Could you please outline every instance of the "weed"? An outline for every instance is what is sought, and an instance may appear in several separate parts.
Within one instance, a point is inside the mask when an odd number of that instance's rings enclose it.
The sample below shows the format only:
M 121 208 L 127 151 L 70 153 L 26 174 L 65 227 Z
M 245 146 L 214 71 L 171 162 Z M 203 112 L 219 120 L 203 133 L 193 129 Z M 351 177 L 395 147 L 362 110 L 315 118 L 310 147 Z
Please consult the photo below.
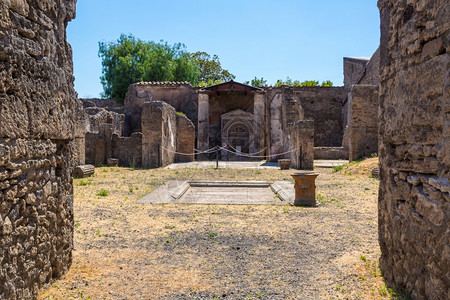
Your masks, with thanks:
M 173 225 L 166 225 L 165 228 L 168 229 L 174 229 L 177 228 Z
M 344 165 L 340 165 L 338 166 L 334 166 L 333 168 L 333 172 L 337 172 L 343 169 L 344 167 Z
M 92 184 L 92 182 L 88 181 L 84 181 L 82 180 L 76 185 L 81 186 L 87 186 Z
M 381 295 L 383 296 L 388 295 L 388 291 L 385 285 L 382 285 L 378 290 L 380 294 Z
M 208 234 L 209 238 L 213 238 L 217 237 L 217 234 L 212 232 Z
M 105 197 L 109 195 L 109 191 L 104 189 L 102 189 L 95 195 Z
M 283 213 L 287 214 L 291 213 L 290 212 L 289 208 L 283 208 Z
M 134 171 L 137 164 L 137 161 L 135 157 L 131 157 L 133 158 L 129 158 L 128 160 L 131 172 L 132 171 Z
M 361 255 L 360 254 L 360 258 L 362 261 L 366 261 L 367 258 L 365 257 L 367 256 Z

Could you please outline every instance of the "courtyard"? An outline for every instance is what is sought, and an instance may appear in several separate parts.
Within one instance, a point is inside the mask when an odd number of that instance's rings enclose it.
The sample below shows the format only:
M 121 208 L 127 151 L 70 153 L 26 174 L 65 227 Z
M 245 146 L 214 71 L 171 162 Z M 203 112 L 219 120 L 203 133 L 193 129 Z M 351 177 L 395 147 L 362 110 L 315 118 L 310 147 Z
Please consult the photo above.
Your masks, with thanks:
M 43 288 L 38 299 L 260 299 L 370 299 L 391 298 L 377 265 L 380 252 L 377 239 L 377 219 L 378 179 L 371 178 L 370 171 L 377 164 L 378 158 L 372 158 L 337 168 L 315 168 L 320 175 L 316 180 L 318 207 L 311 208 L 283 205 L 138 204 L 139 199 L 171 180 L 266 181 L 290 181 L 293 170 L 263 169 L 166 168 L 152 169 L 137 169 L 114 167 L 97 167 L 95 176 L 74 181 L 74 201 L 75 227 L 73 265 L 66 275 Z

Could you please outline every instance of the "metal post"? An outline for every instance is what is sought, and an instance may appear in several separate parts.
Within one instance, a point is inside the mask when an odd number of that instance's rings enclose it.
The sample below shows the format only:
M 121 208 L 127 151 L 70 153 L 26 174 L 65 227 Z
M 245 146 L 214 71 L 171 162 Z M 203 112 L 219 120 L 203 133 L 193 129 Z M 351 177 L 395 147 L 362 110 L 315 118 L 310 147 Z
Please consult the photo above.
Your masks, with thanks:
M 216 146 L 216 169 L 218 169 L 219 161 L 219 151 L 220 147 L 218 146 Z
M 302 146 L 300 146 L 299 156 L 298 160 L 299 158 L 299 164 L 301 170 L 302 168 Z

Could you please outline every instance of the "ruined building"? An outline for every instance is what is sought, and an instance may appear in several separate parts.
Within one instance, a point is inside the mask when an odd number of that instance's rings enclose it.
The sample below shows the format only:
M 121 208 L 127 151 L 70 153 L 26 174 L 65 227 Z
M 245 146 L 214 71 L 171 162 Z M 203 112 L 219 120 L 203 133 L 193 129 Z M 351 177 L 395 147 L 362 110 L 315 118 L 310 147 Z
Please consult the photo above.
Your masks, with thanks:
M 37 1 L 7 0 L 0 3 L 0 299 L 34 299 L 41 286 L 52 278 L 62 275 L 71 265 L 73 244 L 73 200 L 72 167 L 89 160 L 99 162 L 110 156 L 120 158 L 122 163 L 156 166 L 192 158 L 191 151 L 220 145 L 227 150 L 240 148 L 240 153 L 262 152 L 269 160 L 287 151 L 297 166 L 306 168 L 311 160 L 311 144 L 315 147 L 314 156 L 337 156 L 348 155 L 351 159 L 376 148 L 374 124 L 377 107 L 380 144 L 379 242 L 382 251 L 381 267 L 387 281 L 410 292 L 413 299 L 450 299 L 450 239 L 449 221 L 450 185 L 450 106 L 449 69 L 450 6 L 447 1 L 435 0 L 379 0 L 381 23 L 381 49 L 370 59 L 344 59 L 345 87 L 327 88 L 274 88 L 260 89 L 232 82 L 197 90 L 185 83 L 146 83 L 131 85 L 125 107 L 117 107 L 101 101 L 84 101 L 87 116 L 77 114 L 80 109 L 73 87 L 71 48 L 66 42 L 65 27 L 75 15 L 75 1 Z M 232 160 L 233 152 L 223 151 L 222 156 Z
M 295 168 L 312 169 L 314 159 L 356 159 L 364 155 L 378 151 L 378 75 L 379 51 L 370 59 L 344 58 L 345 87 L 279 87 L 259 88 L 232 81 L 203 88 L 193 88 L 188 82 L 143 82 L 130 85 L 123 107 L 118 107 L 110 100 L 83 99 L 86 112 L 86 162 L 92 164 L 105 163 L 107 158 L 119 158 L 121 165 L 137 164 L 146 167 L 157 167 L 180 161 L 190 161 L 209 157 L 200 153 L 220 146 L 220 160 L 241 160 L 264 159 L 275 161 L 280 158 L 289 158 Z

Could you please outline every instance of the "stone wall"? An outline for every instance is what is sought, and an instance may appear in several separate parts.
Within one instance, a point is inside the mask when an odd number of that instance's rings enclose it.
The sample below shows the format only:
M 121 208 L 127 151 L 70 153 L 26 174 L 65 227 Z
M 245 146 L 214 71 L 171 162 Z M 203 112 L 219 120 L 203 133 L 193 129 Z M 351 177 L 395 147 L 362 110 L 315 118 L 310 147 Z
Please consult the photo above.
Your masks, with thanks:
M 372 56 L 367 64 L 366 63 L 364 74 L 360 80 L 358 81 L 360 82 L 355 82 L 355 84 L 359 84 L 372 85 L 378 86 L 379 84 L 380 79 L 379 74 L 380 76 L 380 49 L 378 48 Z
M 176 111 L 184 113 L 194 124 L 197 124 L 198 111 L 197 110 L 197 93 L 193 88 L 190 83 L 186 82 L 139 82 L 141 83 L 131 84 L 125 97 L 124 108 L 130 119 L 129 118 L 130 128 L 126 135 L 130 135 L 133 132 L 141 132 L 141 116 L 142 108 L 145 102 L 154 101 L 164 101 L 173 107 Z
M 314 161 L 314 120 L 301 120 L 303 121 L 298 121 L 289 125 L 287 129 L 286 141 L 285 142 L 287 146 L 287 151 L 296 150 L 288 154 L 287 157 L 291 159 L 291 165 L 297 169 L 301 169 L 312 170 Z
M 163 167 L 174 162 L 176 149 L 177 125 L 177 121 L 175 109 L 167 103 L 160 101 L 152 101 L 143 103 L 141 121 L 142 119 L 142 163 L 143 167 L 155 168 L 159 167 Z
M 450 220 L 450 93 L 449 80 L 450 58 L 449 51 L 450 21 L 450 8 L 448 1 L 432 0 L 412 0 L 406 1 L 378 0 L 381 19 L 381 40 L 380 125 L 379 130 L 382 140 L 380 148 L 379 237 L 381 252 L 380 264 L 387 281 L 401 288 L 406 288 L 414 299 L 450 299 L 450 232 L 449 228 Z
M 13 0 L 0 2 L 0 204 L 0 299 L 30 299 L 35 298 L 40 287 L 54 277 L 60 276 L 71 266 L 73 243 L 73 192 L 71 171 L 73 167 L 76 132 L 76 112 L 79 107 L 73 85 L 72 55 L 70 46 L 66 41 L 65 29 L 67 24 L 75 15 L 75 1 L 34 1 Z
M 185 116 L 178 114 L 176 115 L 177 129 L 177 137 L 176 141 L 177 141 L 176 151 L 178 152 L 175 157 L 175 162 L 190 162 L 194 161 L 195 155 L 194 157 L 195 137 L 195 127 L 191 120 L 190 120 Z M 193 154 L 191 155 L 184 155 L 178 153 Z
M 370 58 L 363 57 L 359 58 L 353 57 L 344 57 L 343 60 L 344 83 L 344 87 L 347 93 L 353 84 L 358 84 L 365 75 L 366 71 L 366 66 L 369 62 Z
M 352 161 L 357 159 L 365 155 L 378 152 L 378 86 L 357 84 L 351 87 L 348 101 L 350 108 L 350 116 L 348 130 L 348 144 L 349 160 Z
M 116 134 L 113 134 L 112 139 L 112 157 L 119 159 L 119 165 L 129 167 L 138 167 L 142 166 L 142 133 L 137 132 L 128 137 L 122 137 Z
M 343 87 L 294 87 L 294 92 L 297 96 L 303 109 L 304 119 L 314 120 L 314 146 L 319 147 L 321 146 L 334 147 L 342 145 L 343 129 L 343 115 L 342 111 L 343 105 L 346 95 L 345 91 Z
M 348 150 L 343 147 L 314 147 L 314 159 L 335 160 L 344 159 L 348 159 L 349 155 Z

